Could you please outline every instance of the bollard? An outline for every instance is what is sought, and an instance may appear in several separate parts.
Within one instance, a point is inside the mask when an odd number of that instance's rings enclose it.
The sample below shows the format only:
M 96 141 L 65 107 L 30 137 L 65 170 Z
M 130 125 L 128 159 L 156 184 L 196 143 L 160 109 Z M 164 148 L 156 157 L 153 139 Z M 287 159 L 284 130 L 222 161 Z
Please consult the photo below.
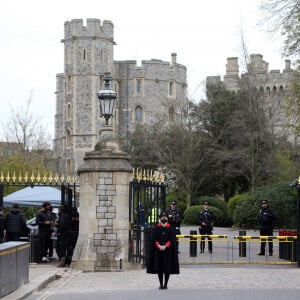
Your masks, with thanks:
M 197 257 L 197 238 L 193 238 L 192 236 L 190 238 L 190 257 Z M 197 235 L 197 231 L 192 231 L 191 229 L 190 233 L 191 234 L 189 235 Z
M 246 240 L 244 239 L 240 239 L 239 246 L 239 257 L 246 257 Z M 241 230 L 240 232 L 239 230 L 239 236 L 244 236 L 246 235 L 246 231 L 245 230 Z

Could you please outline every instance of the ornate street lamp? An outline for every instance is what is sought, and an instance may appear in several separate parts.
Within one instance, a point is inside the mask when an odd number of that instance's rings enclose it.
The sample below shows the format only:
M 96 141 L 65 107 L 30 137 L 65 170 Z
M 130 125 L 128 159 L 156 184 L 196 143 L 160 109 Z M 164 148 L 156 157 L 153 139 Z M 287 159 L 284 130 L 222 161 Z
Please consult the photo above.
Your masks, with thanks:
M 110 74 L 111 73 L 107 72 L 104 77 L 105 85 L 104 89 L 99 91 L 97 94 L 100 104 L 100 116 L 105 118 L 106 122 L 105 121 L 105 125 L 109 125 L 108 123 L 109 119 L 113 114 L 114 105 L 116 97 L 117 97 L 117 93 L 110 88 L 110 83 L 111 79 Z

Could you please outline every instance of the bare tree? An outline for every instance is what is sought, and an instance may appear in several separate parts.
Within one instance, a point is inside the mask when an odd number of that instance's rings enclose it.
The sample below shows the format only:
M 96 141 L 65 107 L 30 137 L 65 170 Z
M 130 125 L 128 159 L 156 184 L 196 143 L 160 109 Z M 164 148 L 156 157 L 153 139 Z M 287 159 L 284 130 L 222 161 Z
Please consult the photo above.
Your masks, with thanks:
M 285 38 L 284 49 L 284 55 L 296 55 L 300 53 L 300 24 L 299 20 L 300 12 L 300 4 L 299 0 L 261 0 L 261 9 L 264 15 L 263 21 L 269 28 L 272 32 L 276 31 L 280 31 Z
M 49 154 L 51 148 L 50 141 L 52 140 L 50 136 L 42 125 L 40 117 L 35 115 L 31 112 L 32 92 L 30 92 L 29 97 L 25 101 L 25 105 L 20 107 L 16 109 L 11 106 L 11 113 L 7 122 L 3 126 L 5 137 L 7 142 L 15 142 L 21 144 L 23 149 L 23 155 L 26 156 L 30 153 L 39 153 L 40 156 L 42 152 Z M 51 159 L 49 156 L 47 160 Z

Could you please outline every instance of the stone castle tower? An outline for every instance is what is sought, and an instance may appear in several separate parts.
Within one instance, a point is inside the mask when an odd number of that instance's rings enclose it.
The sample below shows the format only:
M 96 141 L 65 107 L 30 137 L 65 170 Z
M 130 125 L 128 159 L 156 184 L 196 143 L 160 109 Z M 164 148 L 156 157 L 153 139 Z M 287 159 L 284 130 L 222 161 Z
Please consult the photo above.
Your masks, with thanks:
M 257 95 L 264 105 L 269 121 L 273 133 L 279 137 L 287 137 L 291 142 L 295 142 L 295 138 L 291 131 L 288 129 L 290 120 L 287 119 L 284 109 L 285 94 L 293 75 L 294 70 L 292 69 L 290 60 L 285 60 L 285 67 L 282 72 L 279 70 L 273 70 L 269 71 L 269 63 L 263 60 L 263 56 L 260 54 L 252 54 L 247 68 L 247 72 L 240 75 L 238 59 L 237 57 L 233 57 L 227 58 L 226 71 L 222 81 L 221 76 L 208 76 L 206 80 L 206 85 L 210 84 L 223 83 L 228 90 L 237 91 L 243 87 L 246 83 L 250 81 L 252 86 L 256 89 Z
M 85 27 L 82 19 L 74 19 L 64 23 L 64 31 L 64 73 L 57 75 L 54 156 L 56 164 L 56 170 L 63 173 L 75 173 L 82 163 L 85 153 L 94 149 L 99 137 L 99 130 L 103 121 L 100 117 L 99 101 L 96 93 L 104 87 L 104 74 L 110 71 L 112 78 L 112 89 L 117 92 L 113 124 L 116 138 L 120 143 L 126 141 L 130 132 L 134 130 L 136 124 L 140 122 L 147 125 L 162 121 L 166 124 L 183 121 L 187 111 L 186 83 L 186 67 L 177 63 L 176 53 L 171 53 L 171 63 L 155 59 L 142 61 L 141 66 L 137 66 L 137 62 L 132 60 L 128 61 L 114 61 L 113 48 L 116 44 L 114 40 L 114 27 L 112 21 L 101 21 L 97 19 L 87 19 Z

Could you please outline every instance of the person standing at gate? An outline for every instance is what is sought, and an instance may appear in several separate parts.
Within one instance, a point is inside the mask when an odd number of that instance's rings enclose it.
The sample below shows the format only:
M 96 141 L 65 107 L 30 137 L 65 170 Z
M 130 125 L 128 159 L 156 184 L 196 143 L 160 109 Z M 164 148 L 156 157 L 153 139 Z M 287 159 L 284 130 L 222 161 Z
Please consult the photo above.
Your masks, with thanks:
M 260 236 L 273 236 L 273 222 L 275 221 L 276 217 L 274 212 L 269 208 L 267 199 L 263 199 L 261 202 L 261 208 L 259 212 L 258 220 L 259 222 Z M 265 254 L 266 243 L 264 240 L 261 244 L 260 251 L 257 255 L 264 256 Z M 269 240 L 268 244 L 269 250 L 269 256 L 273 256 L 273 242 Z
M 181 234 L 180 229 L 181 221 L 182 219 L 180 211 L 177 208 L 177 203 L 176 201 L 172 201 L 170 205 L 170 208 L 166 210 L 166 212 L 168 216 L 168 220 L 172 227 L 174 228 L 176 236 Z M 179 248 L 179 243 L 177 237 L 176 239 L 176 243 L 178 250 Z
M 177 248 L 176 243 L 176 237 L 174 229 L 168 222 L 168 215 L 164 212 L 160 214 L 160 221 L 157 226 L 152 229 L 149 250 L 149 254 L 147 260 L 147 273 L 158 274 L 159 282 L 159 289 L 167 289 L 169 280 L 170 274 L 179 274 L 179 265 Z
M 53 223 L 50 209 L 51 207 L 51 203 L 47 201 L 42 204 L 42 209 L 37 212 L 36 217 L 36 222 L 38 226 L 39 230 L 40 244 L 40 253 L 41 261 L 44 262 L 48 262 L 49 260 L 47 257 L 47 249 L 50 242 L 52 231 L 52 227 Z
M 4 226 L 6 233 L 6 240 L 7 242 L 12 241 L 19 241 L 21 236 L 22 236 L 23 231 L 25 234 L 26 230 L 28 233 L 28 230 L 25 218 L 23 214 L 19 208 L 19 205 L 15 203 L 12 208 L 7 214 L 5 218 L 4 225 Z
M 65 260 L 65 264 L 69 266 L 71 265 L 73 254 L 78 238 L 79 234 L 79 213 L 77 207 L 73 207 L 71 211 L 71 219 L 70 228 L 69 232 L 66 233 L 67 239 L 67 255 Z M 67 230 L 68 226 L 66 229 Z
M 65 267 L 68 262 L 68 233 L 68 217 L 66 213 L 66 209 L 65 206 L 60 206 L 58 210 L 57 232 L 57 244 L 56 249 L 57 255 L 59 259 L 59 263 L 58 267 Z
M 49 240 L 48 239 L 47 252 L 47 256 L 49 260 L 53 260 L 54 259 L 53 254 L 53 250 L 54 246 L 53 239 L 55 232 L 55 225 L 57 217 L 55 212 L 53 212 L 53 208 L 54 207 L 50 206 L 50 210 L 49 211 L 51 218 L 51 236 Z
M 200 235 L 212 235 L 213 226 L 213 222 L 217 219 L 214 213 L 210 210 L 209 209 L 209 202 L 204 200 L 203 205 L 203 209 L 199 214 L 197 221 L 197 224 L 200 225 L 199 231 Z M 205 247 L 205 237 L 201 237 L 200 246 L 200 253 L 204 253 Z M 212 253 L 213 248 L 212 247 L 212 239 L 208 237 L 208 249 L 209 253 Z
M 5 219 L 3 213 L 2 207 L 0 207 L 0 242 L 1 244 L 4 240 L 4 231 L 5 225 L 4 227 L 5 221 Z

